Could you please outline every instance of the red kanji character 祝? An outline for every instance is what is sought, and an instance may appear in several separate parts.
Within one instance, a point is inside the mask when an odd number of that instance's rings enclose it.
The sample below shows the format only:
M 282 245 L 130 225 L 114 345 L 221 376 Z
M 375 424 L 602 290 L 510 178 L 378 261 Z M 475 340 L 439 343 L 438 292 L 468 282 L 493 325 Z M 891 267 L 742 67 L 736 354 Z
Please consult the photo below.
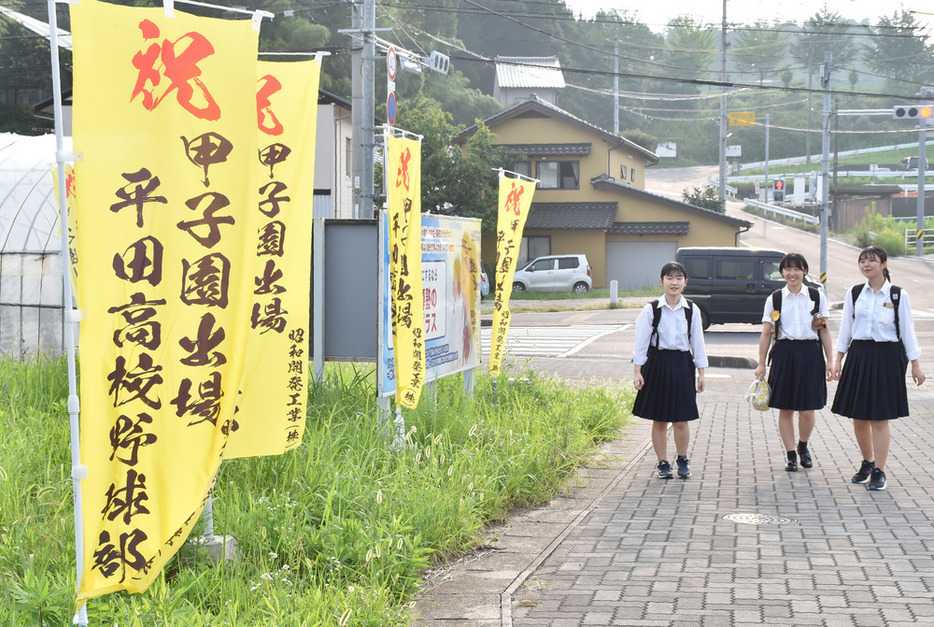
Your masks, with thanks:
M 142 105 L 151 112 L 171 93 L 175 90 L 178 103 L 197 118 L 212 121 L 220 119 L 221 109 L 200 77 L 202 72 L 197 63 L 214 54 L 215 48 L 205 36 L 197 32 L 186 33 L 174 41 L 165 40 L 155 42 L 161 37 L 159 27 L 150 20 L 141 20 L 139 27 L 145 40 L 152 41 L 147 48 L 136 53 L 131 62 L 139 71 L 130 101 L 142 94 Z

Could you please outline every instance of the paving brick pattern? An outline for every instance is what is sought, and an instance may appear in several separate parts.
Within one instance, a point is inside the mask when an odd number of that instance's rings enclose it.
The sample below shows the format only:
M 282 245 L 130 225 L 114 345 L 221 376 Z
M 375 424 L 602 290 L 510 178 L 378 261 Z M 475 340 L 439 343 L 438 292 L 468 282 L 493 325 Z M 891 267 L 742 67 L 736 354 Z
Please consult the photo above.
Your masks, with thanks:
M 692 425 L 691 457 L 693 476 L 687 480 L 655 478 L 652 448 L 648 446 L 574 525 L 561 541 L 543 553 L 538 567 L 514 584 L 505 617 L 518 626 L 575 627 L 589 625 L 794 625 L 849 626 L 934 625 L 934 422 L 934 394 L 923 390 L 910 392 L 911 417 L 892 422 L 892 446 L 887 467 L 889 490 L 875 493 L 849 481 L 860 461 L 850 421 L 821 410 L 811 447 L 815 467 L 789 474 L 783 470 L 784 456 L 776 425 L 776 412 L 755 412 L 741 399 L 746 383 L 708 380 L 708 390 L 699 397 L 702 418 Z M 729 515 L 745 515 L 753 524 L 724 519 Z

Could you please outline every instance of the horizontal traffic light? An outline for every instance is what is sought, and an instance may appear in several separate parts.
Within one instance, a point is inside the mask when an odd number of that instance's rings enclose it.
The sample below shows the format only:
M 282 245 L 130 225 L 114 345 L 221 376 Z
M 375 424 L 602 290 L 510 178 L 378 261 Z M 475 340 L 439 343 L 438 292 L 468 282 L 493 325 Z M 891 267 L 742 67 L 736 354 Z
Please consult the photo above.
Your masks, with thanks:
M 900 105 L 893 107 L 893 118 L 898 119 L 926 119 L 932 117 L 934 110 L 931 105 Z

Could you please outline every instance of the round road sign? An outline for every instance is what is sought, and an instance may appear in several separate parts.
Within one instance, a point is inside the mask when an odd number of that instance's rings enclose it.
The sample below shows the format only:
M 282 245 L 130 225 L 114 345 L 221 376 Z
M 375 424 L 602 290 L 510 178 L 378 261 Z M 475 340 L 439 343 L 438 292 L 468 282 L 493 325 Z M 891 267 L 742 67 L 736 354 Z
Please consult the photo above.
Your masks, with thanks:
M 390 46 L 387 51 L 386 61 L 387 67 L 388 78 L 391 80 L 395 80 L 396 73 L 397 69 L 397 55 L 394 47 Z
M 387 115 L 388 121 L 390 125 L 394 124 L 396 116 L 396 100 L 394 92 L 389 92 L 387 99 Z

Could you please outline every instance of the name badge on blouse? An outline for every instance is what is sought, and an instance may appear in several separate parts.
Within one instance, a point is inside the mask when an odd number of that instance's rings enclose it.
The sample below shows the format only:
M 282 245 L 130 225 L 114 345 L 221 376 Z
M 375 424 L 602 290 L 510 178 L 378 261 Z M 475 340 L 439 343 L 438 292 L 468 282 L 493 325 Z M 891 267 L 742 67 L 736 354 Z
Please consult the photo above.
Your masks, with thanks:
M 884 302 L 883 305 L 885 308 L 894 309 L 894 304 L 890 302 Z

